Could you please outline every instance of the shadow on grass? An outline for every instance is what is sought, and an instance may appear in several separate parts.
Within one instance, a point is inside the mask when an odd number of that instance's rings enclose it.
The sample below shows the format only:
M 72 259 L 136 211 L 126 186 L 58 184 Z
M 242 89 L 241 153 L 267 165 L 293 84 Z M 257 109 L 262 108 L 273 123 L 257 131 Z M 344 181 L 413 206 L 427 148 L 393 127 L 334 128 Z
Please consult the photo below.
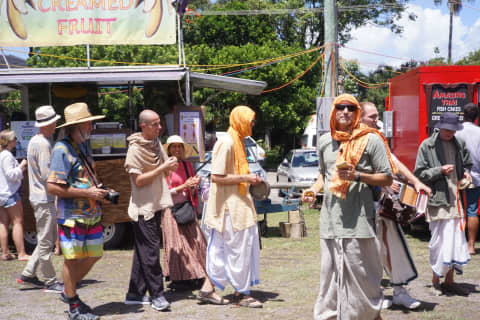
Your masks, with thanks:
M 262 291 L 252 290 L 249 295 L 263 303 L 270 301 L 283 302 L 286 300 L 282 299 L 278 299 L 279 294 L 275 292 Z M 236 298 L 234 294 L 230 294 L 225 296 L 225 298 L 226 298 L 234 303 L 239 300 Z
M 118 315 L 136 313 L 144 313 L 143 305 L 126 305 L 122 302 L 110 302 L 102 305 L 96 306 L 98 307 L 93 308 L 93 313 L 100 316 L 113 315 Z

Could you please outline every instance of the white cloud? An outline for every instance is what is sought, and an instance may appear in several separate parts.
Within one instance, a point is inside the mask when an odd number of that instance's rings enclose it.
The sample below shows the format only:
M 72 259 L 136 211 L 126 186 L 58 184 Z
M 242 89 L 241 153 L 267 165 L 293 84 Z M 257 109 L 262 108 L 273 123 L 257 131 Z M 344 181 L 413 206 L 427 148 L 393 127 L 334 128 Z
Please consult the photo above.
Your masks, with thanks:
M 448 52 L 449 15 L 441 13 L 440 9 L 423 8 L 416 5 L 409 5 L 406 11 L 415 13 L 417 17 L 416 21 L 409 21 L 406 13 L 398 23 L 404 28 L 404 32 L 400 35 L 393 34 L 388 28 L 379 27 L 371 24 L 356 29 L 351 32 L 352 39 L 345 46 L 349 48 L 340 48 L 340 57 L 357 60 L 363 70 L 374 70 L 378 64 L 384 64 L 397 66 L 412 59 L 419 61 L 426 61 L 435 57 L 434 48 L 438 47 L 440 51 L 439 56 L 447 58 Z M 472 51 L 478 49 L 478 35 L 480 31 L 480 18 L 470 28 L 463 24 L 459 16 L 453 16 L 453 23 L 452 61 L 457 61 Z M 363 53 L 353 49 L 357 49 L 377 53 L 376 55 Z

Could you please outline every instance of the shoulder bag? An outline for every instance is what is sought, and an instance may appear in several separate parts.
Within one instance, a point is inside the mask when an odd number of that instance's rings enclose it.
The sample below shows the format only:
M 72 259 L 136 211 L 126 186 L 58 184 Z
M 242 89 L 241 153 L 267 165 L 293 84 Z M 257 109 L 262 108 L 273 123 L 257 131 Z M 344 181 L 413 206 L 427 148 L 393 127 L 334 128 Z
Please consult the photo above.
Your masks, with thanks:
M 192 204 L 190 200 L 183 202 L 174 205 L 171 210 L 174 217 L 178 225 L 179 224 L 187 224 L 191 223 L 195 221 L 195 209 Z M 187 178 L 187 180 L 190 176 L 187 167 L 184 161 L 182 161 L 186 174 Z

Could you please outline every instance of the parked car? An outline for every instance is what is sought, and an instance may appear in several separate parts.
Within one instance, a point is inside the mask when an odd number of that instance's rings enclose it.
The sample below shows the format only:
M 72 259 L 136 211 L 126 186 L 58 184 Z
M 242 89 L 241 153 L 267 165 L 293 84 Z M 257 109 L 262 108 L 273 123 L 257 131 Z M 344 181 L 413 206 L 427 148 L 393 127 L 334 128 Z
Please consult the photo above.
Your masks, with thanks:
M 318 156 L 315 149 L 294 149 L 289 151 L 285 159 L 280 164 L 277 169 L 276 180 L 278 183 L 293 182 L 312 184 L 316 181 L 319 173 L 319 169 Z M 286 190 L 282 189 L 279 189 L 279 195 L 282 196 Z
M 266 154 L 264 149 L 259 145 L 257 143 L 251 136 L 247 136 L 244 140 L 244 143 L 246 148 L 250 148 L 253 153 L 255 156 L 257 161 L 261 164 L 263 163 L 266 157 Z M 226 134 L 227 134 L 227 132 L 221 131 L 217 131 L 216 133 L 217 139 Z

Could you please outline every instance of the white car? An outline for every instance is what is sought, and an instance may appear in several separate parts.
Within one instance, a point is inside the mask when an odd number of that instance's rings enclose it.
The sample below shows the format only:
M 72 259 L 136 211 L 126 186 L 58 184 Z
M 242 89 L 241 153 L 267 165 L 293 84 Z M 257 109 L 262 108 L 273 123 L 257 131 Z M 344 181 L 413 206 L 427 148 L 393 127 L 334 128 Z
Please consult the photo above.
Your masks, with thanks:
M 293 182 L 312 185 L 316 180 L 319 174 L 319 170 L 318 155 L 315 149 L 294 149 L 289 151 L 285 159 L 280 164 L 277 169 L 276 179 L 278 183 Z M 280 195 L 287 190 L 279 190 L 279 195 Z
M 266 154 L 264 149 L 259 145 L 257 143 L 251 136 L 249 136 L 244 139 L 244 143 L 246 148 L 250 148 L 254 155 L 255 155 L 256 161 L 263 163 L 266 157 Z M 227 134 L 227 132 L 221 131 L 217 131 L 216 133 L 217 139 L 221 137 L 222 136 Z

